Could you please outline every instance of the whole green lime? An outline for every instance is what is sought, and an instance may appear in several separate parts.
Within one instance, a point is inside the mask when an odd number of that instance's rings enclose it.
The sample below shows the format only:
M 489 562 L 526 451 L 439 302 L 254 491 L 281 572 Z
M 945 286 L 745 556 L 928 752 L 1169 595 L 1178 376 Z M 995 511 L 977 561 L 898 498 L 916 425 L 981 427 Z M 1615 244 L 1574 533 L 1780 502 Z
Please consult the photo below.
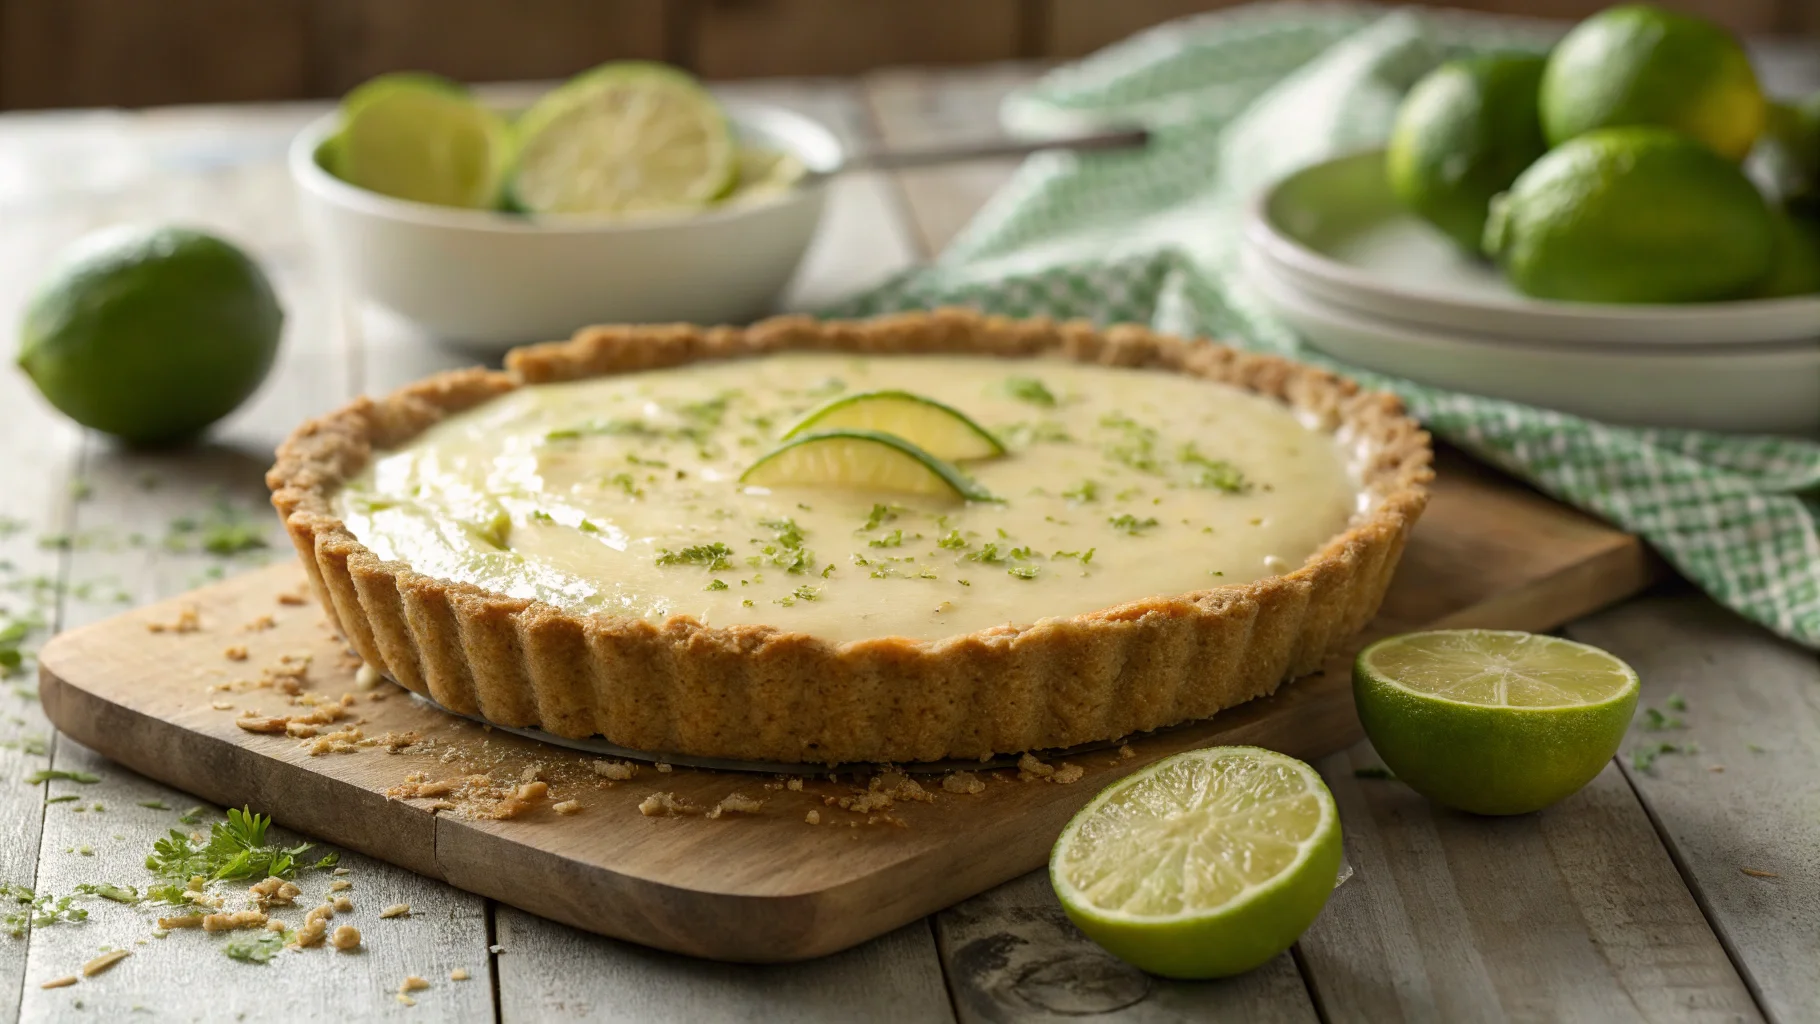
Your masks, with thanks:
M 1778 212 L 1776 219 L 1776 246 L 1772 271 L 1755 292 L 1756 296 L 1766 298 L 1785 297 L 1820 293 L 1820 222 Z
M 1606 651 L 1565 639 L 1511 631 L 1461 629 L 1413 633 L 1378 641 L 1358 654 L 1353 673 L 1355 702 L 1364 728 L 1375 749 L 1397 778 L 1429 799 L 1451 808 L 1487 815 L 1520 814 L 1540 810 L 1578 791 L 1604 769 L 1621 745 L 1638 703 L 1641 683 L 1633 669 Z
M 1554 149 L 1520 175 L 1508 191 L 1494 200 L 1485 235 L 1485 251 L 1501 264 L 1512 284 L 1523 293 L 1541 298 L 1607 303 L 1677 303 L 1729 299 L 1748 293 L 1769 274 L 1775 250 L 1775 225 L 1766 201 L 1736 165 L 1682 134 L 1660 128 L 1613 128 L 1584 134 Z
M 135 444 L 160 445 L 191 438 L 238 407 L 262 383 L 275 358 L 284 315 L 263 272 L 243 251 L 217 237 L 185 228 L 124 226 L 88 235 L 63 252 L 27 307 L 17 362 L 52 404 L 78 422 Z
M 1418 82 L 1400 106 L 1387 150 L 1387 173 L 1392 190 L 1406 206 L 1441 229 L 1464 248 L 1478 255 L 1490 201 L 1547 150 L 1537 110 L 1537 96 L 1545 59 L 1528 55 L 1493 55 L 1446 62 Z
M 1591 130 L 1616 126 L 1650 125 L 1671 128 L 1699 140 L 1729 159 L 1742 160 L 1763 126 L 1765 101 L 1747 55 L 1735 37 L 1711 21 L 1642 4 L 1612 7 L 1581 22 L 1561 40 L 1549 57 L 1540 92 L 1540 117 L 1548 140 L 1555 146 Z
M 1761 162 L 1763 172 L 1773 193 L 1791 208 L 1809 211 L 1820 211 L 1820 92 L 1801 100 L 1788 102 L 1771 101 L 1768 105 L 1766 124 L 1752 160 Z

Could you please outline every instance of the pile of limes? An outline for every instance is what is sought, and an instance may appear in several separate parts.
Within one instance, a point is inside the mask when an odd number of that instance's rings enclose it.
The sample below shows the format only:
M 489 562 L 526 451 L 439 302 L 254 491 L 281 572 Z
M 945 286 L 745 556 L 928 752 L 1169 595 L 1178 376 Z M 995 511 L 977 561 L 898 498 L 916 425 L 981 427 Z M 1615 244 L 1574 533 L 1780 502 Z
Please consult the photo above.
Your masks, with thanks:
M 514 119 L 479 102 L 463 85 L 435 75 L 413 72 L 385 74 L 354 89 L 341 103 L 339 130 L 317 152 L 318 163 L 327 171 L 356 186 L 393 197 L 435 205 L 532 213 L 619 216 L 704 209 L 733 195 L 788 187 L 803 168 L 789 155 L 742 147 L 713 96 L 686 72 L 655 62 L 627 61 L 600 65 L 544 95 Z
M 1721 27 L 1696 17 L 1638 3 L 1608 9 L 1576 25 L 1547 55 L 1491 55 L 1447 62 L 1418 82 L 1401 105 L 1388 147 L 1387 170 L 1392 189 L 1405 204 L 1469 251 L 1495 260 L 1518 291 L 1547 299 L 1625 303 L 1702 302 L 1820 292 L 1820 93 L 1788 104 L 1765 98 L 1740 42 Z M 1747 157 L 1763 169 L 1761 190 L 1740 165 Z

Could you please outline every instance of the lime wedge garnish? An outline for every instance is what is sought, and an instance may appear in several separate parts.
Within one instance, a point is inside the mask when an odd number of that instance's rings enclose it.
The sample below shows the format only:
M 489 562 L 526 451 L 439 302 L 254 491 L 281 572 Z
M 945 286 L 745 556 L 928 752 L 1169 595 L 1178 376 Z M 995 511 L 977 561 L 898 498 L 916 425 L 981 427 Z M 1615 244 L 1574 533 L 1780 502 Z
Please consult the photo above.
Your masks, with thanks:
M 953 465 L 901 437 L 878 431 L 843 429 L 803 435 L 788 440 L 760 458 L 741 475 L 740 482 L 765 487 L 804 486 L 833 486 L 956 497 L 971 501 L 995 501 L 992 496 Z
M 1168 758 L 1109 786 L 1069 822 L 1055 845 L 1050 862 L 1051 881 L 1069 919 L 1111 953 L 1148 972 L 1176 978 L 1222 977 L 1249 970 L 1284 952 L 1313 921 L 1333 890 L 1341 857 L 1341 828 L 1335 803 L 1318 774 L 1302 761 L 1258 747 L 1226 747 L 1191 751 Z
M 457 83 L 429 75 L 410 73 L 380 76 L 357 88 L 343 99 L 341 129 L 318 153 L 324 167 L 353 185 L 401 199 L 454 207 L 495 208 L 512 150 L 510 128 L 501 117 L 481 106 Z
M 688 74 L 666 66 L 643 62 L 618 62 L 586 72 L 538 100 L 518 121 L 519 163 L 510 187 L 514 205 L 528 212 L 614 214 L 701 208 L 724 195 L 737 181 L 737 147 L 722 110 L 709 93 Z
M 990 433 L 961 412 L 935 400 L 902 390 L 879 390 L 841 396 L 808 413 L 782 436 L 787 439 L 808 433 L 838 429 L 877 431 L 893 434 L 940 458 L 954 461 L 1002 456 L 1004 448 Z
M 1354 665 L 1354 696 L 1365 730 L 1388 767 L 1415 790 L 1444 805 L 1481 814 L 1513 814 L 1539 810 L 1575 792 L 1599 773 L 1619 748 L 1638 701 L 1639 679 L 1630 666 L 1603 650 L 1564 639 L 1513 631 L 1442 630 L 1402 635 L 1377 642 L 1360 653 Z

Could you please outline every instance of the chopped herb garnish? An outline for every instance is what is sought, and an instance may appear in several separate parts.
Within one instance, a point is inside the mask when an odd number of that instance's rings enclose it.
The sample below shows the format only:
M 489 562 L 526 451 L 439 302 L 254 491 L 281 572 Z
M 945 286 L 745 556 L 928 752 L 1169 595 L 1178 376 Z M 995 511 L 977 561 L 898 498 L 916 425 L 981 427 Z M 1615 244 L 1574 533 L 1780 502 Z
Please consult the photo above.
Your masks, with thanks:
M 1111 413 L 1101 417 L 1100 426 L 1116 435 L 1103 446 L 1103 454 L 1109 459 L 1148 474 L 1162 475 L 1163 467 L 1155 451 L 1158 435 L 1156 430 L 1141 424 L 1120 413 Z
M 155 799 L 138 802 L 138 806 L 158 810 L 167 810 L 170 808 L 161 800 Z
M 85 772 L 54 769 L 42 769 L 27 776 L 23 781 L 30 786 L 53 780 L 65 780 L 85 784 L 92 784 L 101 781 L 99 776 Z
M 1663 742 L 1665 743 L 1646 744 L 1631 751 L 1631 763 L 1636 770 L 1653 772 L 1654 765 L 1658 757 L 1663 754 L 1693 753 L 1697 751 L 1696 747 Z
M 1062 497 L 1070 501 L 1079 503 L 1092 502 L 1098 500 L 1100 485 L 1092 479 L 1084 479 L 1075 487 L 1062 492 Z
M 117 885 L 110 883 L 85 883 L 75 886 L 75 892 L 98 897 L 122 904 L 136 904 L 143 898 L 134 887 Z
M 601 532 L 599 527 L 589 519 L 583 518 L 578 524 L 577 528 L 580 532 L 593 534 Z
M 1014 376 L 1004 380 L 1004 389 L 1007 394 L 1016 399 L 1039 407 L 1052 408 L 1057 405 L 1057 399 L 1041 380 L 1032 377 Z
M 1143 531 L 1158 526 L 1158 520 L 1153 517 L 1148 517 L 1141 520 L 1131 514 L 1127 513 L 1114 517 L 1109 517 L 1107 521 L 1111 525 L 1129 535 L 1139 535 Z
M 288 929 L 283 932 L 262 931 L 238 935 L 222 945 L 222 952 L 229 958 L 244 962 L 264 964 L 276 957 L 295 937 L 295 932 Z
M 531 517 L 534 521 L 551 523 L 555 522 L 554 516 L 542 510 L 533 510 Z
M 1071 558 L 1078 559 L 1083 566 L 1090 564 L 1093 558 L 1097 548 L 1090 548 L 1084 552 L 1076 551 L 1056 551 L 1051 557 L 1055 559 Z
M 1021 449 L 1040 443 L 1067 443 L 1074 439 L 1059 422 L 1051 420 L 1040 420 L 1035 422 L 1016 422 L 997 427 L 995 433 L 1001 442 L 1012 448 Z
M 1655 708 L 1644 708 L 1645 720 L 1642 727 L 1648 731 L 1657 731 L 1686 728 L 1683 718 L 1667 716 Z
M 963 549 L 969 546 L 969 542 L 961 536 L 958 530 L 952 530 L 937 540 L 938 547 L 945 549 Z
M 171 830 L 166 838 L 157 840 L 145 862 L 148 870 L 173 884 L 183 884 L 196 875 L 209 880 L 273 877 L 294 878 L 299 868 L 320 869 L 334 866 L 339 855 L 326 856 L 313 865 L 300 865 L 296 859 L 314 846 L 307 842 L 286 848 L 266 844 L 266 833 L 270 823 L 269 817 L 242 809 L 229 808 L 226 821 L 213 822 L 208 838 L 198 844 L 182 831 Z
M 1199 453 L 1192 442 L 1181 448 L 1180 460 L 1191 469 L 1190 482 L 1195 487 L 1219 490 L 1231 494 L 1243 493 L 1250 490 L 1252 486 L 1237 467 L 1225 460 L 1213 459 Z
M 836 570 L 835 563 L 828 563 L 823 569 L 820 574 L 823 579 L 828 578 L 832 576 Z
M 1007 574 L 1016 578 L 1027 580 L 1035 579 L 1040 573 L 1040 568 L 1035 566 L 1015 566 L 1007 569 Z
M 994 564 L 1000 564 L 1006 560 L 1006 556 L 999 551 L 996 543 L 987 542 L 977 551 L 972 551 L 963 556 L 966 560 Z
M 509 515 L 501 510 L 485 522 L 472 525 L 472 532 L 480 539 L 496 549 L 504 550 L 508 547 L 512 525 Z
M 811 571 L 815 560 L 812 552 L 803 546 L 804 536 L 799 526 L 790 518 L 759 520 L 759 525 L 773 532 L 775 543 L 766 545 L 762 550 L 771 563 L 784 568 L 788 573 L 799 574 Z
M 183 552 L 198 549 L 219 556 L 227 557 L 266 547 L 264 517 L 254 517 L 223 498 L 217 501 L 204 516 L 198 518 L 184 517 L 171 521 L 163 543 L 168 550 Z
M 73 906 L 74 894 L 56 898 L 50 893 L 38 894 L 26 887 L 14 885 L 0 886 L 0 899 L 11 899 L 17 908 L 0 914 L 0 925 L 14 938 L 22 937 L 28 928 L 44 927 L 61 922 L 74 923 L 86 920 L 89 912 L 84 908 Z
M 178 817 L 179 822 L 189 825 L 199 824 L 203 816 L 207 813 L 207 809 L 201 805 L 193 808 Z
M 875 503 L 872 507 L 865 524 L 860 532 L 872 531 L 885 523 L 894 521 L 910 510 L 904 506 L 896 504 L 885 504 Z
M 710 571 L 724 571 L 734 567 L 731 559 L 732 549 L 723 543 L 716 542 L 708 544 L 691 546 L 678 551 L 660 549 L 655 561 L 656 566 L 693 565 L 706 567 Z
M 1678 694 L 1672 694 L 1666 699 L 1665 704 L 1670 710 L 1683 712 L 1687 710 L 1687 704 L 1684 698 Z
M 898 528 L 883 536 L 868 540 L 868 546 L 874 548 L 893 548 L 902 547 L 904 540 L 903 530 Z
M 638 485 L 636 479 L 629 473 L 621 471 L 613 474 L 607 478 L 606 483 L 619 488 L 627 495 L 633 497 L 642 497 L 644 492 Z
M 703 589 L 706 591 L 721 591 L 730 589 L 729 585 L 723 581 L 718 579 L 713 579 Z
M 81 798 L 74 794 L 65 794 L 47 798 L 44 802 L 46 805 L 76 801 Z M 78 811 L 83 808 L 77 808 Z

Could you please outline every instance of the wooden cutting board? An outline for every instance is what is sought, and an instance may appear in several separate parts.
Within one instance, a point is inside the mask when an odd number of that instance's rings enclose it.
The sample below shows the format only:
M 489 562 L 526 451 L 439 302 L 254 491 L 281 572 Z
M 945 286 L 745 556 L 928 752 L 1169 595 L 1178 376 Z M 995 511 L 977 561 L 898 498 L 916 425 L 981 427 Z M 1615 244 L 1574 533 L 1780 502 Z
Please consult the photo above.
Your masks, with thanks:
M 1066 819 L 1111 780 L 1177 751 L 1214 744 L 1258 744 L 1312 759 L 1353 744 L 1361 735 L 1350 695 L 1348 659 L 1211 720 L 1131 740 L 1129 758 L 1109 748 L 1058 758 L 1086 770 L 1074 784 L 1018 780 L 1015 769 L 981 772 L 987 787 L 976 795 L 943 792 L 938 775 L 919 776 L 933 802 L 900 799 L 890 808 L 855 812 L 833 802 L 859 793 L 854 775 L 806 779 L 797 790 L 768 774 L 643 766 L 631 780 L 610 782 L 594 772 L 590 755 L 485 728 L 414 699 L 390 683 L 359 691 L 355 665 L 313 602 L 291 603 L 304 586 L 301 569 L 280 564 L 61 635 L 41 651 L 41 698 L 52 721 L 68 735 L 133 769 L 222 805 L 250 805 L 288 826 L 573 926 L 676 951 L 733 961 L 782 961 L 815 957 L 859 943 L 1039 866 Z M 1639 541 L 1460 459 L 1443 457 L 1433 503 L 1408 546 L 1399 574 L 1367 638 L 1434 625 L 1549 629 L 1643 589 L 1657 569 Z M 420 741 L 395 753 L 380 745 L 313 755 L 308 740 L 250 733 L 234 724 L 244 710 L 295 714 L 277 690 L 236 686 L 301 653 L 311 658 L 303 692 L 332 697 L 353 691 L 352 719 L 366 738 L 415 732 Z M 387 797 L 408 778 L 457 779 L 482 770 L 503 782 L 531 771 L 550 785 L 551 800 L 512 820 L 469 817 L 469 803 L 438 811 L 431 800 Z M 706 810 L 736 792 L 764 802 L 757 814 L 645 816 L 638 805 L 657 793 Z M 180 623 L 193 608 L 199 629 L 151 631 Z M 558 815 L 551 802 L 579 801 L 580 813 Z

